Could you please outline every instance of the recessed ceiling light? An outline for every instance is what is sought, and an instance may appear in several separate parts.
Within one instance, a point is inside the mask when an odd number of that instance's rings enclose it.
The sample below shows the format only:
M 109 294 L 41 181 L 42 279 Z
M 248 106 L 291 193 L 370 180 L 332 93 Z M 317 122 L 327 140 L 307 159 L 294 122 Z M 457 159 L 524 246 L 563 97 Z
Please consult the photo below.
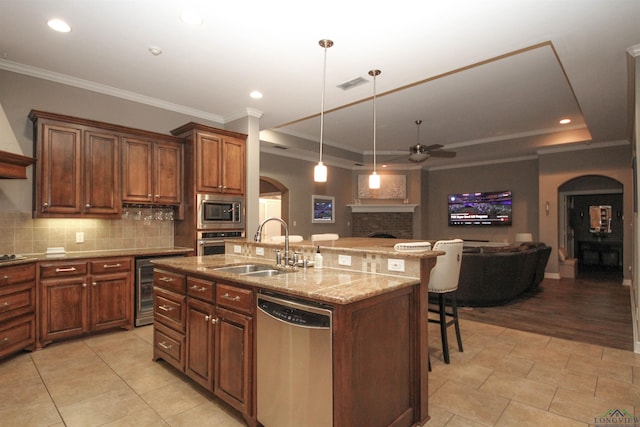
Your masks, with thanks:
M 64 21 L 60 19 L 54 18 L 55 19 L 50 19 L 47 23 L 50 28 L 56 31 L 66 33 L 71 31 L 71 27 Z
M 150 47 L 149 48 L 149 52 L 155 56 L 158 56 L 162 54 L 162 49 L 158 47 L 154 46 Z
M 559 121 L 560 124 L 567 124 L 571 123 L 571 119 L 567 118 L 564 118 Z
M 253 91 L 250 93 L 250 97 L 254 99 L 260 99 L 264 96 L 263 95 L 261 92 L 257 91 Z
M 203 21 L 203 20 L 201 16 L 196 11 L 190 10 L 186 10 L 184 11 L 183 11 L 180 17 L 182 21 L 189 25 L 194 25 L 192 26 L 201 25 Z

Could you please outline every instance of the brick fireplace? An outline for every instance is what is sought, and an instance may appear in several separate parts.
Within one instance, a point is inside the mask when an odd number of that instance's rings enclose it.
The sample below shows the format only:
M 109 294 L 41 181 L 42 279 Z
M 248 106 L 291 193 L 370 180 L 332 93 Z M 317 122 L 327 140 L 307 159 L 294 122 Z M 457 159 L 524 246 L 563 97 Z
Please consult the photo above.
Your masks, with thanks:
M 413 239 L 413 225 L 415 205 L 401 204 L 403 205 L 350 205 L 352 209 L 352 235 L 355 237 L 385 237 L 392 236 L 396 238 L 407 239 Z

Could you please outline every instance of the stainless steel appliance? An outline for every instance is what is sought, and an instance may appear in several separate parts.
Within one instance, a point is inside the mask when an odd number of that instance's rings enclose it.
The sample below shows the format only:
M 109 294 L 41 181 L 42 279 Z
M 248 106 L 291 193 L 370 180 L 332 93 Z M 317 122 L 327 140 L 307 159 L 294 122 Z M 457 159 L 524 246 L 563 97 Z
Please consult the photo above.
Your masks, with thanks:
M 264 427 L 325 427 L 333 425 L 332 337 L 332 311 L 329 307 L 262 291 L 257 297 L 257 419 Z
M 234 231 L 226 231 L 222 232 L 216 231 L 197 231 L 197 248 L 196 252 L 197 256 L 213 255 L 225 253 L 225 240 L 233 238 L 243 238 L 245 235 L 243 230 L 238 230 Z
M 244 209 L 244 198 L 241 196 L 225 195 L 203 194 L 197 194 L 197 229 L 204 230 L 204 229 L 221 230 L 244 229 L 244 218 L 245 214 Z
M 177 255 L 136 258 L 135 263 L 136 267 L 135 288 L 135 326 L 141 326 L 153 323 L 153 271 L 154 267 L 151 261 L 153 259 L 184 256 L 177 253 Z

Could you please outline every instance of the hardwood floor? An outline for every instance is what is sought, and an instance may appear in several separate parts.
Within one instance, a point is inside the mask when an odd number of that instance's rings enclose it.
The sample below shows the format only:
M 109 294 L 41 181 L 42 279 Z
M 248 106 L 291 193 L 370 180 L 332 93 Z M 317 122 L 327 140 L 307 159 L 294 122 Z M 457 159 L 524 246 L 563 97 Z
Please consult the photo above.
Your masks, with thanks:
M 581 271 L 576 279 L 544 279 L 538 290 L 529 293 L 503 306 L 491 307 L 459 307 L 460 318 L 582 342 L 633 351 L 633 338 L 630 287 L 621 285 L 622 279 L 621 273 L 603 270 Z

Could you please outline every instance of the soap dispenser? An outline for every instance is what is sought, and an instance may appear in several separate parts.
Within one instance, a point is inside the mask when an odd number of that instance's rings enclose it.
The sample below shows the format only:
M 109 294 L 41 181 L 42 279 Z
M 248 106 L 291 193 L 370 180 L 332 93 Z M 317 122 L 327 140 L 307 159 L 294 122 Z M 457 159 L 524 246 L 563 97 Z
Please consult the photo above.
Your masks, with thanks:
M 320 252 L 320 248 L 318 245 L 314 260 L 314 268 L 318 269 L 322 269 L 323 265 L 323 260 L 322 255 Z

